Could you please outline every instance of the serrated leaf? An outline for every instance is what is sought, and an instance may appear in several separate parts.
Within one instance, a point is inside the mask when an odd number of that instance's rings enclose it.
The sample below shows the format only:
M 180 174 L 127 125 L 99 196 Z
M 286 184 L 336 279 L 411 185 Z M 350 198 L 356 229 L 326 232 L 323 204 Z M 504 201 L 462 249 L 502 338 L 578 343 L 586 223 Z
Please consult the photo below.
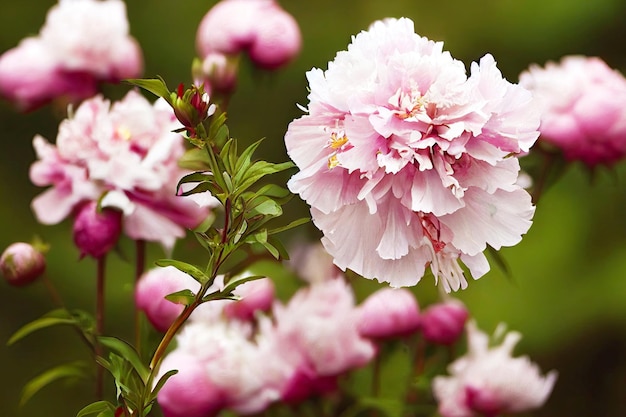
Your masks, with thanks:
M 97 338 L 101 344 L 117 353 L 133 367 L 143 382 L 146 383 L 148 379 L 150 372 L 147 366 L 144 364 L 135 348 L 130 345 L 126 342 L 118 338 L 102 336 Z
M 60 365 L 43 372 L 31 380 L 24 386 L 20 400 L 20 406 L 23 406 L 29 399 L 43 388 L 53 382 L 61 379 L 74 378 L 83 378 L 87 379 L 87 374 L 84 362 L 73 362 L 66 364 Z
M 307 217 L 303 218 L 300 218 L 293 221 L 284 226 L 279 227 L 269 230 L 268 231 L 268 235 L 271 235 L 279 233 L 296 227 L 307 223 L 311 221 L 311 219 Z
M 172 266 L 185 273 L 192 277 L 201 284 L 203 284 L 209 281 L 210 277 L 205 274 L 202 270 L 195 266 L 181 261 L 169 259 L 162 259 L 157 261 L 156 260 L 156 265 L 164 267 L 168 266 Z
M 100 413 L 104 412 L 108 410 L 114 413 L 116 409 L 114 405 L 107 401 L 97 401 L 86 406 L 77 413 L 76 417 L 82 417 L 87 416 L 93 414 Z
M 159 97 L 165 98 L 169 102 L 171 103 L 170 92 L 166 84 L 162 78 L 155 79 L 125 79 L 126 82 L 139 87 L 152 93 Z
M 67 310 L 62 309 L 58 309 L 52 311 L 37 319 L 25 325 L 16 331 L 7 342 L 7 345 L 11 345 L 32 333 L 38 330 L 57 325 L 76 325 L 77 323 L 75 319 Z
M 185 290 L 178 291 L 174 293 L 169 294 L 163 298 L 167 300 L 177 304 L 181 304 L 187 306 L 191 304 L 195 299 L 196 294 L 194 294 L 190 289 L 183 289 Z

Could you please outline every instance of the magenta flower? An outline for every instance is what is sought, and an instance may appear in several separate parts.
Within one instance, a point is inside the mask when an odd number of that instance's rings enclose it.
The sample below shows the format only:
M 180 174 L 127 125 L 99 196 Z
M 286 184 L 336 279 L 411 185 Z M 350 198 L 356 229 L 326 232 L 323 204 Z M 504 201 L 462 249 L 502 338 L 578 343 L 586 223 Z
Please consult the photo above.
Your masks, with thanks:
M 204 17 L 198 29 L 196 41 L 198 51 L 202 59 L 213 53 L 236 55 L 247 50 L 253 63 L 261 68 L 268 69 L 275 69 L 284 65 L 293 59 L 301 49 L 301 34 L 297 23 L 291 15 L 282 9 L 275 0 L 223 0 L 215 5 Z
M 38 36 L 26 38 L 16 47 L 8 51 L 0 57 L 0 95 L 12 101 L 21 109 L 27 111 L 60 96 L 67 96 L 75 102 L 90 97 L 97 93 L 98 82 L 116 82 L 126 78 L 132 78 L 140 76 L 143 66 L 141 50 L 135 39 L 130 37 L 125 5 L 121 0 L 107 0 L 103 1 L 89 0 L 60 0 L 47 14 L 46 21 Z
M 530 226 L 534 211 L 529 194 L 516 183 L 519 171 L 518 159 L 511 156 L 529 150 L 538 136 L 539 115 L 532 105 L 530 93 L 504 79 L 490 54 L 471 66 L 471 74 L 467 77 L 464 64 L 442 50 L 443 45 L 416 35 L 410 19 L 390 20 L 375 22 L 369 30 L 355 36 L 347 51 L 339 52 L 327 70 L 313 69 L 307 73 L 310 88 L 308 114 L 292 122 L 285 137 L 288 153 L 300 170 L 289 182 L 289 188 L 310 204 L 313 222 L 324 234 L 323 243 L 338 267 L 350 269 L 366 277 L 388 282 L 395 287 L 417 284 L 429 266 L 446 291 L 465 288 L 467 283 L 459 262 L 466 264 L 475 279 L 490 270 L 483 252 L 489 244 L 496 249 L 517 244 Z
M 32 207 L 38 220 L 44 224 L 54 224 L 60 222 L 86 201 L 100 201 L 101 207 L 110 207 L 123 211 L 123 231 L 129 238 L 160 242 L 166 249 L 171 249 L 176 239 L 185 236 L 185 229 L 197 226 L 208 215 L 207 208 L 200 207 L 192 198 L 175 196 L 176 183 L 187 172 L 178 167 L 178 160 L 185 151 L 183 137 L 171 131 L 180 127 L 170 107 L 162 100 L 153 105 L 137 92 L 131 91 L 119 102 L 112 104 L 98 96 L 84 102 L 71 117 L 61 122 L 55 146 L 40 136 L 34 137 L 34 146 L 39 159 L 31 166 L 30 177 L 36 186 L 52 186 L 33 200 Z
M 451 299 L 444 302 L 431 305 L 424 311 L 421 317 L 421 328 L 424 339 L 430 343 L 445 345 L 450 345 L 458 341 L 464 331 L 469 314 L 465 306 L 460 301 Z
M 520 75 L 520 85 L 532 91 L 535 101 L 542 111 L 540 130 L 541 139 L 554 145 L 563 151 L 565 157 L 570 160 L 579 160 L 592 167 L 601 164 L 612 164 L 626 157 L 626 78 L 599 58 L 578 56 L 567 56 L 562 59 L 560 63 L 548 62 L 544 68 L 534 65 Z
M 557 377 L 556 371 L 551 371 L 545 376 L 541 376 L 539 368 L 526 357 L 512 357 L 512 350 L 522 336 L 516 332 L 508 332 L 501 345 L 489 347 L 489 337 L 477 329 L 473 322 L 467 327 L 468 337 L 468 351 L 466 355 L 454 361 L 448 368 L 450 376 L 436 376 L 433 381 L 433 393 L 439 404 L 439 413 L 444 417 L 494 417 L 504 414 L 522 412 L 542 406 L 551 392 Z

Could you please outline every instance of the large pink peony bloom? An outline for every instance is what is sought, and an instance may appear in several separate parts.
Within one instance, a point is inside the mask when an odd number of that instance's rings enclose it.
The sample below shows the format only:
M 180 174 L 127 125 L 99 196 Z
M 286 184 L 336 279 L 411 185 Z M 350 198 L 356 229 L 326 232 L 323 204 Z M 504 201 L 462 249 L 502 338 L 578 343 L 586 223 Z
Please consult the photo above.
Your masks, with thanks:
M 592 167 L 599 164 L 612 164 L 626 157 L 626 77 L 609 67 L 604 61 L 596 57 L 568 56 L 562 59 L 560 63 L 548 62 L 544 68 L 534 65 L 520 75 L 520 85 L 532 91 L 537 104 L 542 110 L 540 131 L 542 140 L 551 143 L 561 149 L 568 160 L 579 160 Z
M 493 417 L 504 414 L 522 412 L 542 406 L 549 395 L 557 378 L 556 371 L 551 371 L 545 377 L 541 376 L 539 368 L 526 357 L 512 358 L 512 350 L 521 337 L 518 332 L 509 332 L 501 345 L 489 348 L 489 337 L 476 328 L 473 322 L 468 327 L 468 353 L 455 361 L 448 368 L 451 375 L 435 377 L 433 381 L 433 391 L 438 402 L 440 414 L 445 417 Z
M 93 96 L 97 91 L 98 83 L 104 81 L 116 82 L 122 79 L 140 76 L 143 68 L 142 54 L 139 45 L 134 38 L 130 37 L 125 5 L 121 0 L 60 0 L 47 14 L 46 21 L 38 36 L 26 38 L 16 47 L 3 54 L 0 58 L 0 95 L 12 101 L 23 110 L 30 110 L 60 96 L 67 96 L 72 100 L 80 100 Z
M 326 71 L 314 69 L 307 73 L 310 88 L 308 114 L 292 122 L 285 137 L 288 153 L 301 170 L 289 181 L 289 187 L 310 204 L 313 221 L 324 232 L 323 244 L 341 269 L 349 268 L 366 277 L 388 282 L 393 286 L 414 285 L 420 280 L 428 265 L 447 291 L 465 288 L 467 283 L 458 261 L 463 262 L 477 279 L 490 269 L 483 252 L 488 245 L 497 248 L 515 245 L 529 228 L 534 211 L 529 194 L 516 184 L 520 166 L 515 154 L 528 151 L 538 136 L 539 115 L 532 105 L 530 93 L 504 79 L 490 54 L 473 64 L 468 78 L 464 65 L 442 49 L 443 45 L 414 34 L 413 21 L 405 18 L 375 22 L 370 29 L 355 36 L 347 51 L 339 52 Z
M 178 167 L 177 161 L 185 151 L 183 137 L 171 131 L 180 127 L 170 107 L 162 100 L 153 105 L 137 92 L 131 90 L 123 100 L 113 104 L 98 96 L 84 102 L 71 117 L 61 122 L 55 146 L 39 135 L 34 138 L 34 146 L 39 159 L 31 166 L 30 177 L 35 186 L 53 186 L 33 200 L 32 207 L 38 220 L 44 224 L 54 224 L 63 220 L 84 202 L 100 200 L 101 206 L 117 208 L 123 212 L 123 230 L 130 238 L 159 242 L 167 249 L 172 248 L 176 239 L 185 236 L 185 229 L 197 226 L 209 213 L 190 198 L 175 196 L 176 183 L 186 172 Z

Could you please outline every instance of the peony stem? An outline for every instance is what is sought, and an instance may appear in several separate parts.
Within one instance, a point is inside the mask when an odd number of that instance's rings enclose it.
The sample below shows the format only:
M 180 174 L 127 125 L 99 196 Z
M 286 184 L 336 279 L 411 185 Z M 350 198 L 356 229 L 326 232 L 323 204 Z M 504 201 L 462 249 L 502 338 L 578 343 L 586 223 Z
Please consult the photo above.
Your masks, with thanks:
M 135 273 L 135 286 L 136 286 L 140 278 L 144 273 L 145 265 L 146 243 L 145 240 L 140 239 L 135 241 L 136 254 Z M 141 332 L 141 315 L 136 303 L 132 303 L 134 304 L 134 323 L 135 345 L 137 351 L 141 356 L 141 341 L 142 337 Z
M 97 259 L 97 273 L 96 296 L 96 335 L 101 337 L 104 333 L 105 303 L 105 286 L 106 254 Z M 98 365 L 96 369 L 96 399 L 103 399 L 103 391 L 104 369 L 102 366 Z M 102 356 L 102 346 L 97 342 L 95 348 L 95 353 L 97 357 Z

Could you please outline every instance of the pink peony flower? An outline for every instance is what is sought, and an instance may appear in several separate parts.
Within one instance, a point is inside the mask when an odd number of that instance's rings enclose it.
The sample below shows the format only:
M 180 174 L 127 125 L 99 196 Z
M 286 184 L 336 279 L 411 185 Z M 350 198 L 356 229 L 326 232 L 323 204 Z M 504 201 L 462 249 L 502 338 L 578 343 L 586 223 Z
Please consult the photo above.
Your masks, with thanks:
M 307 73 L 310 88 L 308 114 L 292 122 L 285 137 L 288 153 L 300 170 L 289 182 L 289 188 L 310 204 L 313 222 L 324 233 L 323 244 L 341 270 L 348 268 L 366 277 L 388 282 L 395 287 L 417 284 L 429 266 L 446 291 L 465 288 L 467 283 L 459 262 L 466 264 L 475 279 L 490 270 L 483 252 L 489 244 L 494 248 L 515 245 L 529 228 L 534 211 L 529 194 L 517 184 L 519 164 L 515 154 L 528 151 L 538 136 L 539 114 L 532 105 L 530 93 L 504 79 L 490 54 L 473 64 L 468 78 L 464 65 L 442 50 L 443 45 L 414 34 L 413 21 L 405 19 L 378 21 L 354 38 L 347 51 L 339 52 L 327 70 L 313 69 Z
M 540 130 L 542 139 L 561 149 L 568 160 L 579 160 L 592 167 L 601 164 L 612 164 L 626 157 L 626 77 L 612 69 L 600 58 L 579 56 L 567 56 L 562 59 L 560 63 L 548 62 L 544 68 L 534 65 L 520 75 L 520 84 L 532 92 L 536 102 L 542 111 Z
M 275 352 L 291 365 L 290 375 L 283 389 L 283 400 L 297 400 L 305 398 L 309 394 L 327 386 L 335 377 L 357 367 L 367 364 L 374 356 L 376 352 L 374 345 L 359 334 L 358 327 L 359 315 L 354 303 L 354 296 L 349 286 L 340 278 L 317 283 L 300 290 L 291 298 L 286 306 L 276 304 L 274 310 L 275 325 L 272 337 L 275 347 Z M 309 385 L 297 387 L 299 393 L 294 393 L 294 382 Z
M 121 0 L 60 0 L 47 14 L 46 21 L 38 36 L 26 38 L 16 47 L 8 51 L 0 57 L 0 94 L 15 103 L 21 110 L 28 111 L 59 96 L 67 96 L 74 102 L 93 96 L 97 91 L 98 83 L 102 81 L 115 82 L 125 78 L 137 77 L 141 74 L 143 65 L 141 51 L 135 39 L 130 37 L 125 5 Z
M 185 289 L 189 289 L 195 292 L 200 289 L 200 284 L 187 274 L 171 266 L 163 267 L 154 268 L 145 272 L 137 283 L 135 290 L 135 302 L 138 309 L 144 312 L 152 325 L 158 330 L 162 332 L 166 331 L 180 314 L 185 307 L 165 299 L 164 297 L 168 295 Z
M 459 301 L 451 299 L 447 301 L 429 306 L 422 314 L 421 319 L 422 333 L 426 341 L 436 344 L 450 345 L 456 342 L 461 336 L 464 330 L 469 314 L 464 305 Z
M 284 65 L 295 57 L 301 48 L 301 36 L 299 28 L 294 18 L 280 7 L 276 0 L 223 0 L 215 5 L 205 16 L 199 26 L 196 39 L 197 48 L 200 55 L 203 59 L 213 53 L 235 55 L 248 50 L 251 60 L 258 66 L 265 69 L 275 69 Z
M 433 381 L 433 392 L 439 404 L 439 413 L 444 417 L 476 417 L 480 415 L 487 417 L 494 417 L 504 414 L 522 412 L 542 406 L 549 395 L 557 378 L 556 372 L 552 371 L 541 377 L 539 368 L 526 357 L 512 358 L 512 350 L 522 336 L 516 332 L 509 332 L 501 345 L 489 348 L 488 336 L 477 329 L 473 322 L 468 327 L 468 351 L 466 355 L 454 361 L 448 368 L 450 376 L 436 376 Z
M 178 167 L 177 162 L 184 152 L 183 137 L 171 131 L 180 127 L 170 107 L 162 101 L 151 104 L 137 92 L 131 90 L 122 101 L 113 104 L 98 96 L 84 102 L 71 117 L 61 123 L 55 146 L 40 136 L 34 137 L 34 146 L 39 159 L 31 166 L 30 177 L 36 186 L 53 186 L 33 200 L 32 207 L 39 221 L 45 224 L 59 223 L 84 202 L 100 200 L 101 207 L 110 207 L 123 211 L 123 232 L 131 238 L 159 242 L 167 249 L 171 249 L 176 239 L 185 236 L 185 229 L 197 226 L 207 216 L 207 209 L 199 206 L 193 199 L 175 196 L 176 182 L 187 172 Z
M 269 277 L 246 282 L 238 286 L 233 292 L 236 296 L 240 297 L 240 299 L 224 305 L 224 314 L 229 318 L 243 320 L 252 320 L 258 310 L 260 312 L 270 310 L 274 300 L 275 287 L 273 282 Z
M 358 328 L 361 335 L 370 338 L 386 338 L 410 335 L 416 331 L 420 325 L 420 320 L 419 307 L 417 301 L 411 292 L 405 289 L 382 288 L 371 295 L 359 306 L 359 319 Z
M 0 272 L 9 284 L 18 287 L 27 285 L 33 282 L 44 273 L 46 266 L 46 261 L 44 255 L 32 245 L 24 242 L 18 242 L 10 245 L 6 248 L 0 257 Z
M 279 398 L 279 390 L 287 367 L 281 357 L 269 349 L 272 345 L 262 337 L 255 337 L 248 322 L 217 320 L 195 320 L 188 322 L 177 338 L 178 346 L 170 355 L 184 354 L 194 358 L 198 366 L 205 370 L 213 387 L 221 393 L 220 407 L 227 408 L 241 414 L 253 414 L 263 411 L 272 402 Z M 162 373 L 169 368 L 162 367 Z M 176 369 L 174 365 L 168 369 Z M 210 391 L 205 394 L 211 396 Z

